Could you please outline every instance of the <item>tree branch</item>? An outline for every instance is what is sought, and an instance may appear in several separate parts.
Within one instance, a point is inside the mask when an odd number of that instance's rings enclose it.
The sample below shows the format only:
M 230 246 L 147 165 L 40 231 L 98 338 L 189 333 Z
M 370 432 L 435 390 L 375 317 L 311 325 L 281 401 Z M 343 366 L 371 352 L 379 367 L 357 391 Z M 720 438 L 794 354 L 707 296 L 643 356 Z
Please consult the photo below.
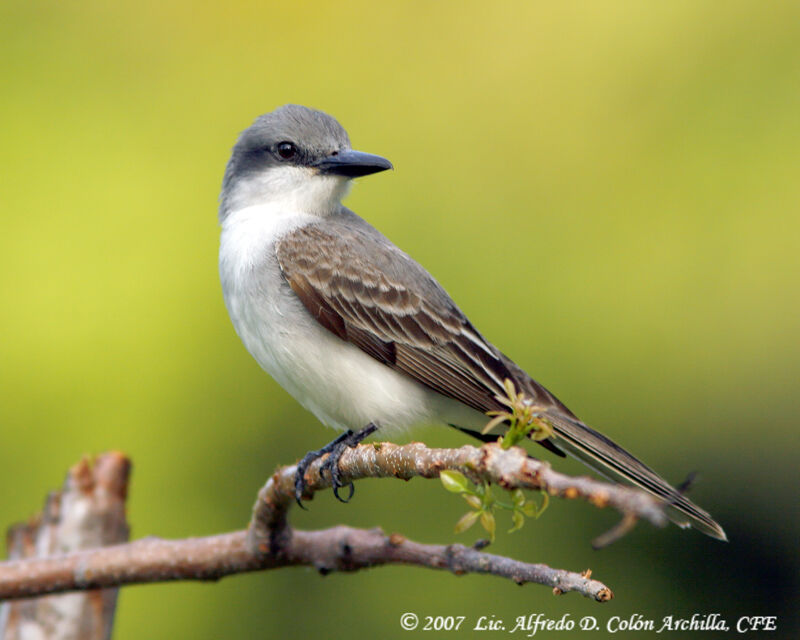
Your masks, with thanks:
M 575 591 L 602 603 L 614 597 L 607 586 L 590 578 L 588 570 L 582 574 L 517 561 L 460 545 L 427 545 L 411 541 L 398 534 L 386 535 L 378 529 L 364 530 L 341 526 L 315 531 L 295 530 L 288 525 L 287 514 L 294 501 L 294 466 L 280 467 L 259 492 L 248 530 L 214 536 L 170 541 L 150 538 L 124 544 L 41 558 L 0 562 L 0 599 L 24 598 L 45 594 L 171 580 L 214 580 L 236 573 L 298 565 L 312 566 L 324 574 L 334 571 L 353 571 L 388 564 L 401 564 L 448 570 L 456 574 L 485 573 L 511 579 L 520 584 L 531 582 L 551 586 L 556 594 Z M 402 446 L 386 443 L 360 445 L 343 453 L 339 465 L 345 482 L 371 477 L 437 477 L 443 469 L 457 470 L 476 481 L 487 480 L 508 489 L 519 488 L 545 490 L 551 495 L 571 499 L 581 498 L 598 507 L 612 506 L 623 514 L 624 533 L 640 518 L 661 526 L 666 522 L 660 503 L 643 492 L 585 478 L 572 478 L 556 472 L 546 463 L 527 457 L 523 450 L 515 448 L 506 451 L 493 442 L 480 448 L 467 446 L 456 449 L 431 449 L 417 442 Z M 329 487 L 329 482 L 318 474 L 324 458 L 314 462 L 306 472 L 308 495 Z
M 20 560 L 14 564 L 32 569 L 38 562 L 48 564 L 51 556 L 125 541 L 129 537 L 124 505 L 130 466 L 129 460 L 120 453 L 112 452 L 99 457 L 91 465 L 86 458 L 70 468 L 62 490 L 49 495 L 42 514 L 28 522 L 14 526 L 8 532 L 7 545 L 10 558 L 48 558 L 41 560 Z M 77 594 L 47 597 L 24 602 L 6 603 L 0 607 L 0 636 L 6 640 L 29 638 L 105 640 L 111 636 L 118 589 L 105 589 Z
M 628 532 L 638 519 L 644 519 L 661 528 L 668 522 L 661 501 L 638 489 L 616 485 L 586 477 L 573 477 L 554 471 L 548 463 L 529 457 L 523 449 L 516 447 L 506 450 L 496 443 L 488 443 L 479 448 L 467 445 L 457 449 L 435 449 L 418 442 L 400 446 L 390 443 L 362 444 L 344 452 L 339 463 L 343 483 L 368 478 L 394 477 L 406 480 L 415 477 L 435 478 L 444 469 L 459 471 L 476 482 L 488 481 L 510 490 L 517 489 L 543 490 L 552 496 L 568 499 L 582 499 L 599 508 L 610 506 L 622 514 L 625 527 L 619 526 L 595 540 L 594 547 L 606 546 Z M 262 552 L 274 551 L 280 547 L 287 511 L 294 501 L 294 482 L 295 466 L 279 468 L 258 494 L 249 528 L 250 541 L 253 548 Z M 324 456 L 309 466 L 305 476 L 309 494 L 330 487 L 330 480 L 320 477 L 319 471 L 324 461 Z
M 574 591 L 601 602 L 611 599 L 612 593 L 605 585 L 580 574 L 555 569 L 539 564 L 527 564 L 460 545 L 427 545 L 414 542 L 396 534 L 387 536 L 379 529 L 361 529 L 339 526 L 315 531 L 292 531 L 287 544 L 276 554 L 252 553 L 244 530 L 210 537 L 177 540 L 143 539 L 125 544 L 47 558 L 0 564 L 0 597 L 7 599 L 22 598 L 48 593 L 177 580 L 216 580 L 233 574 L 291 566 L 313 566 L 323 575 L 334 571 L 349 572 L 389 564 L 401 564 L 448 570 L 458 575 L 469 573 L 491 574 L 511 579 L 520 584 L 531 582 L 552 586 L 561 592 Z

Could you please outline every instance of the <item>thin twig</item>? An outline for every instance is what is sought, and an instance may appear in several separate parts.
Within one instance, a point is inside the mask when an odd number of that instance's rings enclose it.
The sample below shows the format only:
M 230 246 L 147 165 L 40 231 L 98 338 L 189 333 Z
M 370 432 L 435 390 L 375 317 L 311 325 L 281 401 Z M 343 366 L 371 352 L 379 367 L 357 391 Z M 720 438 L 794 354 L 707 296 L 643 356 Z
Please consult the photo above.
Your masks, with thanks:
M 389 564 L 403 564 L 451 571 L 456 574 L 483 573 L 510 579 L 520 584 L 531 582 L 550 586 L 556 594 L 575 591 L 602 603 L 613 597 L 611 590 L 602 583 L 589 578 L 589 572 L 581 574 L 514 560 L 460 545 L 426 545 L 409 540 L 398 534 L 386 535 L 378 529 L 363 530 L 342 526 L 316 531 L 293 530 L 286 517 L 294 501 L 294 465 L 278 469 L 259 493 L 248 530 L 202 538 L 175 540 L 148 539 L 61 555 L 0 563 L 0 600 L 31 597 L 51 593 L 174 580 L 215 580 L 237 573 L 298 565 L 312 566 L 324 574 L 334 571 L 352 571 Z M 487 480 L 507 489 L 520 488 L 542 490 L 561 498 L 585 500 L 598 507 L 611 506 L 622 513 L 625 531 L 641 518 L 660 526 L 667 522 L 659 502 L 643 492 L 585 478 L 573 478 L 553 471 L 548 464 L 528 457 L 521 449 L 504 450 L 493 442 L 480 448 L 467 446 L 456 449 L 433 449 L 417 442 L 401 446 L 388 443 L 360 445 L 343 453 L 339 465 L 344 482 L 371 477 L 434 478 L 444 469 L 458 470 L 476 481 Z M 307 496 L 330 486 L 319 474 L 322 458 L 307 468 Z M 611 532 L 617 537 L 622 532 L 620 526 Z

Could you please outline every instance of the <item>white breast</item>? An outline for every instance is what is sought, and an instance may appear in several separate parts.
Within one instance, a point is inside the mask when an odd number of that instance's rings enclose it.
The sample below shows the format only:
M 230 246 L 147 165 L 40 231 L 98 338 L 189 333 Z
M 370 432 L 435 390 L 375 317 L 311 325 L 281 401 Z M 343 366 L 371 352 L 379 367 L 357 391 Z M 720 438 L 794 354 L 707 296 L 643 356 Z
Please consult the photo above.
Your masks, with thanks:
M 236 330 L 251 355 L 277 382 L 326 425 L 341 429 L 359 429 L 371 422 L 382 428 L 403 428 L 419 423 L 448 422 L 470 427 L 481 425 L 486 420 L 481 414 L 431 391 L 404 375 L 394 371 L 328 331 L 313 319 L 280 274 L 274 248 L 276 240 L 300 226 L 319 220 L 317 216 L 296 212 L 278 211 L 275 206 L 258 205 L 231 212 L 223 223 L 220 252 L 220 272 L 225 302 Z

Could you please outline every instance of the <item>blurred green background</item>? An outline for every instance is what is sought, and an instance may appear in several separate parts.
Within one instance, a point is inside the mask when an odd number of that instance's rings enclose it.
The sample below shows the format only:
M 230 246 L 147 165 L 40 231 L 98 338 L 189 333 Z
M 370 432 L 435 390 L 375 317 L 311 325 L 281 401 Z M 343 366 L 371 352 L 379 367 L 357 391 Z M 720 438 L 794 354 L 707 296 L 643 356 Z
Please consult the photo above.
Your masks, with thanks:
M 397 171 L 364 179 L 347 202 L 433 272 L 482 332 L 588 421 L 612 436 L 676 483 L 694 469 L 702 476 L 691 495 L 723 524 L 732 542 L 724 545 L 694 532 L 641 526 L 610 549 L 593 553 L 588 541 L 617 521 L 612 513 L 560 501 L 519 534 L 499 536 L 494 552 L 574 570 L 590 567 L 617 595 L 608 606 L 492 578 L 397 567 L 323 578 L 306 568 L 227 578 L 219 584 L 170 584 L 126 588 L 120 598 L 115 638 L 411 637 L 398 626 L 401 613 L 512 617 L 529 614 L 655 617 L 721 613 L 733 624 L 740 615 L 779 615 L 777 637 L 797 637 L 798 569 L 798 381 L 800 377 L 800 4 L 765 2 L 394 3 L 132 2 L 5 0 L 0 7 L 0 178 L 3 206 L 0 242 L 0 528 L 31 515 L 81 454 L 121 448 L 135 460 L 128 512 L 135 537 L 205 535 L 243 527 L 259 486 L 278 463 L 289 463 L 333 437 L 276 385 L 246 353 L 229 323 L 218 284 L 216 202 L 224 165 L 237 134 L 259 114 L 291 101 L 316 107 L 335 115 L 350 132 L 354 147 L 387 156 Z M 362 481 L 351 505 L 340 505 L 327 493 L 291 517 L 297 527 L 378 526 L 427 542 L 473 542 L 480 533 L 451 533 L 465 505 L 434 482 Z M 406 436 L 439 446 L 461 445 L 461 435 L 422 428 Z M 556 462 L 559 469 L 582 474 L 578 464 Z

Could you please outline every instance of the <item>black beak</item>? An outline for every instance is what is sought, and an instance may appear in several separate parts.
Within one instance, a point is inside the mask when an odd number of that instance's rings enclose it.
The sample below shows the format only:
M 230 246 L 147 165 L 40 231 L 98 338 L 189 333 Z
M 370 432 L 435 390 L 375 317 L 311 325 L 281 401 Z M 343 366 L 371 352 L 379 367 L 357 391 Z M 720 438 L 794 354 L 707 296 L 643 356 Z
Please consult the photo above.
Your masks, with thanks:
M 389 169 L 393 169 L 393 165 L 386 159 L 380 156 L 353 150 L 346 150 L 337 152 L 320 160 L 314 165 L 323 173 L 344 176 L 350 178 L 364 176 Z

